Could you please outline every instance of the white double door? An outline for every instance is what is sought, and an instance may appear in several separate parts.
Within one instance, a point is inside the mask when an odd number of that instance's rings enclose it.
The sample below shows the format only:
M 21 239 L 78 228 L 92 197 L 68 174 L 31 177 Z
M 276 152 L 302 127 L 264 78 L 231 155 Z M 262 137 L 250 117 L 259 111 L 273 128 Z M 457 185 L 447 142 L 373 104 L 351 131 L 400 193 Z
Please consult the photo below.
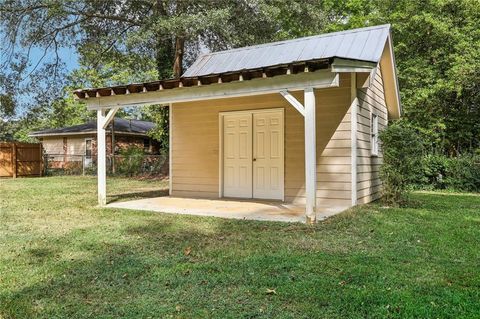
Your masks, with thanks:
M 223 197 L 271 199 L 283 200 L 284 184 L 284 123 L 283 108 L 273 110 L 267 110 L 232 112 L 224 113 L 223 118 Z

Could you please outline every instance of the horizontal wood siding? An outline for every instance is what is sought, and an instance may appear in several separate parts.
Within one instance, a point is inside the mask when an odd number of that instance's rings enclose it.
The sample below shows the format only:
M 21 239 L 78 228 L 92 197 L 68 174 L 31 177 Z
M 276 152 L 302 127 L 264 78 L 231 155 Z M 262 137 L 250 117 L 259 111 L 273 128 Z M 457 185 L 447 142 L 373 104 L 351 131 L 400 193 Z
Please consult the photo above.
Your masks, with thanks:
M 84 155 L 85 153 L 85 137 L 67 137 L 67 154 L 72 155 Z
M 46 154 L 62 154 L 64 153 L 63 144 L 63 137 L 43 137 L 42 139 L 42 143 L 44 150 Z
M 279 94 L 268 94 L 268 95 L 179 103 L 172 105 L 172 196 L 217 198 L 219 193 L 219 112 L 249 110 L 272 108 L 284 108 L 285 115 L 285 202 L 305 203 L 304 122 L 303 117 Z M 350 102 L 349 77 L 341 76 L 341 87 L 321 90 L 316 90 L 317 115 L 317 203 L 319 207 L 337 205 L 350 205 L 350 116 L 347 112 Z M 294 96 L 303 104 L 303 92 L 292 92 Z
M 382 73 L 379 65 L 373 83 L 367 88 L 358 89 L 358 94 L 359 106 L 357 118 L 358 139 L 357 146 L 358 150 L 357 157 L 357 199 L 359 204 L 370 202 L 377 199 L 381 196 L 381 182 L 379 174 L 379 170 L 383 159 L 382 150 L 380 145 L 378 156 L 371 156 L 371 117 L 374 112 L 378 117 L 378 123 L 379 131 L 383 130 L 388 124 L 388 118 L 383 85 Z

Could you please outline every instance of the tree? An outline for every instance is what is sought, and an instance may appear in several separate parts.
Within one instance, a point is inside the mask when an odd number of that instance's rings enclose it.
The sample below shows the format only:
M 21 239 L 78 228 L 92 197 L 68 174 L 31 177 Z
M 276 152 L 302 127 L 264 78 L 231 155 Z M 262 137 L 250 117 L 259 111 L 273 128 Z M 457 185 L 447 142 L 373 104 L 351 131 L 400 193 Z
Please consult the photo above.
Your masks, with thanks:
M 375 23 L 392 23 L 400 86 L 405 119 L 429 137 L 430 151 L 456 155 L 465 152 L 471 152 L 480 147 L 479 73 L 480 69 L 480 7 L 477 0 L 445 1 L 433 0 L 423 1 L 400 0 L 376 1 L 375 9 L 370 14 L 370 19 Z
M 121 83 L 147 81 L 181 76 L 185 65 L 189 65 L 202 50 L 217 50 L 260 43 L 293 36 L 303 35 L 306 31 L 316 33 L 325 26 L 326 19 L 318 3 L 309 4 L 302 1 L 295 1 L 201 0 L 192 1 L 176 0 L 136 0 L 126 1 L 118 0 L 96 1 L 6 0 L 0 7 L 0 21 L 9 44 L 4 50 L 11 76 L 43 77 L 57 83 L 57 85 L 43 85 L 36 88 L 29 87 L 29 92 L 37 93 L 27 110 L 38 106 L 40 97 L 51 96 L 50 109 L 59 111 L 54 106 L 65 102 L 65 95 L 59 94 L 58 83 L 62 78 L 62 66 L 58 52 L 61 47 L 73 47 L 78 51 L 80 58 L 80 68 L 69 77 L 68 87 L 84 87 L 113 85 Z M 146 115 L 157 120 L 161 126 L 154 136 L 166 138 L 168 112 L 150 107 Z M 19 65 L 19 61 L 27 61 L 32 48 L 43 49 L 43 59 L 47 60 L 43 69 L 39 71 L 36 66 L 25 63 L 15 70 L 12 66 Z M 13 96 L 19 96 L 10 88 L 3 89 Z M 53 53 L 53 58 L 48 60 L 48 52 Z M 19 88 L 16 92 L 25 92 Z M 23 51 L 16 51 L 20 47 Z

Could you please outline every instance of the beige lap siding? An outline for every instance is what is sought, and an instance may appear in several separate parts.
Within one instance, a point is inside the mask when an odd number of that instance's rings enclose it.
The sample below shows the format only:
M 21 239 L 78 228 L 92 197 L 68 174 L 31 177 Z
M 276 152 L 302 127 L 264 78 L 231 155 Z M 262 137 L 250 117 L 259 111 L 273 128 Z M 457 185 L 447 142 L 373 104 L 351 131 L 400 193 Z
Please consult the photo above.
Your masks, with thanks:
M 371 116 L 372 112 L 378 115 L 378 125 L 379 131 L 383 130 L 388 124 L 387 106 L 386 108 L 382 74 L 379 66 L 373 82 L 369 88 L 359 89 L 358 92 L 359 105 L 358 112 L 358 145 L 357 190 L 357 198 L 359 204 L 370 202 L 377 199 L 381 196 L 381 181 L 379 175 L 380 168 L 383 158 L 381 145 L 379 149 L 378 156 L 371 156 Z
M 46 154 L 62 154 L 64 153 L 63 146 L 63 137 L 44 137 L 42 140 L 42 145 L 44 150 Z
M 192 102 L 174 104 L 172 108 L 172 196 L 217 198 L 219 193 L 219 112 L 275 108 L 284 108 L 285 112 L 285 201 L 305 203 L 304 148 L 304 118 L 279 94 L 266 95 Z M 350 115 L 346 113 L 350 104 L 350 93 L 348 77 L 342 75 L 340 88 L 316 90 L 317 112 L 317 202 L 318 206 L 348 205 L 350 200 Z M 297 99 L 303 103 L 303 92 L 293 92 Z

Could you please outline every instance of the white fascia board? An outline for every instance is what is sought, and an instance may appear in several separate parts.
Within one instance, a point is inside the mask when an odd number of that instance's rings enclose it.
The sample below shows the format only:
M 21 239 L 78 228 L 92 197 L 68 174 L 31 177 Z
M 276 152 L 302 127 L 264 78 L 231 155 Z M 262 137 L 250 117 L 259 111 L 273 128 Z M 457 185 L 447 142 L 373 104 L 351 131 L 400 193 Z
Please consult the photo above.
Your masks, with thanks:
M 281 75 L 269 78 L 261 78 L 244 81 L 236 81 L 232 82 L 161 90 L 152 92 L 147 92 L 124 95 L 119 95 L 102 97 L 90 98 L 84 100 L 89 110 L 94 110 L 118 107 L 145 106 L 157 104 L 164 105 L 172 103 L 186 102 L 204 100 L 225 98 L 258 95 L 273 93 L 277 93 L 281 91 L 291 91 L 302 90 L 306 87 L 319 88 L 339 87 L 339 75 L 328 69 L 313 72 L 309 72 L 290 75 Z
M 331 68 L 332 72 L 344 73 L 346 72 L 350 73 L 355 72 L 353 73 L 360 72 L 369 72 L 378 65 L 374 62 L 362 61 L 351 60 L 339 58 L 335 58 Z
M 394 81 L 396 96 L 398 105 L 398 109 L 399 117 L 401 116 L 403 111 L 402 107 L 398 81 L 397 70 L 394 52 L 393 49 L 393 45 L 391 33 L 389 33 L 388 40 L 387 39 L 388 42 L 392 64 L 394 77 Z

